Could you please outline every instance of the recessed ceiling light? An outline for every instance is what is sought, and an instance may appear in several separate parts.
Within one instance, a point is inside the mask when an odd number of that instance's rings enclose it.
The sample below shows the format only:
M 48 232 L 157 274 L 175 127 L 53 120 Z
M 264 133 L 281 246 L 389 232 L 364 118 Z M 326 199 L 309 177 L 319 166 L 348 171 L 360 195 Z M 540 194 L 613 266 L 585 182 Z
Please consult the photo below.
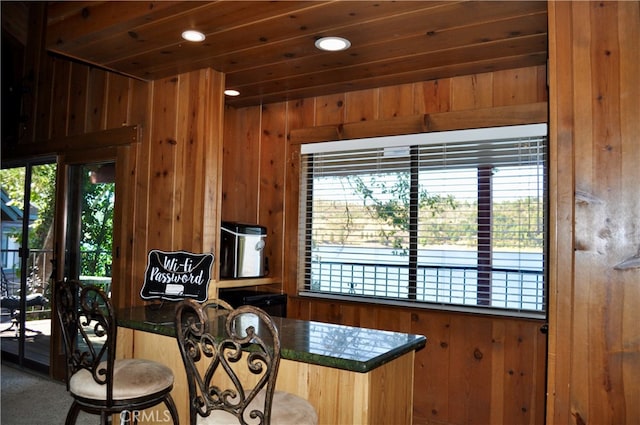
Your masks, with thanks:
M 205 35 L 201 32 L 194 30 L 187 30 L 182 33 L 182 38 L 188 41 L 197 42 L 201 42 L 205 40 Z
M 318 49 L 328 51 L 338 51 L 345 50 L 349 48 L 351 44 L 349 40 L 341 37 L 323 37 L 316 40 L 315 45 Z
M 239 91 L 231 89 L 226 89 L 224 92 L 225 95 L 230 96 L 237 96 L 241 93 Z

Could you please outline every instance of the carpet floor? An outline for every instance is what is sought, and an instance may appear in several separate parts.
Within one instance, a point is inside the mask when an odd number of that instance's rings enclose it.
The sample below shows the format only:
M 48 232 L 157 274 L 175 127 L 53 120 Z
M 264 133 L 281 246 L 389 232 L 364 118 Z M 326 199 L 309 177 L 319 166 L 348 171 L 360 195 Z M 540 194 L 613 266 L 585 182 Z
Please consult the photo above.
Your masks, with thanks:
M 60 425 L 64 424 L 67 412 L 72 402 L 72 398 L 67 392 L 64 383 L 55 381 L 44 375 L 20 367 L 11 363 L 2 361 L 0 376 L 1 385 L 0 398 L 0 424 L 5 425 Z M 100 424 L 99 416 L 81 412 L 77 420 L 77 425 L 91 425 Z

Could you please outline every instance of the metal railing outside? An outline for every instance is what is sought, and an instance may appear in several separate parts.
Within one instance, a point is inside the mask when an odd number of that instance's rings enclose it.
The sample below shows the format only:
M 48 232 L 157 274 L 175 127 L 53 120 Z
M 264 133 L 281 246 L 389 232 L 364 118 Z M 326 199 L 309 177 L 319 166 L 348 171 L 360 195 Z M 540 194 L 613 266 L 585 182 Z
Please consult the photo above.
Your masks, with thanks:
M 392 299 L 408 300 L 410 291 L 409 284 L 409 265 L 376 264 L 355 262 L 315 261 L 311 265 L 311 292 L 317 292 Z M 471 266 L 455 266 L 419 265 L 417 269 L 417 277 L 415 285 L 415 301 L 445 304 L 470 305 L 478 305 L 478 276 L 478 268 Z M 542 270 L 499 268 L 490 268 L 490 307 L 534 311 L 545 311 L 544 274 Z

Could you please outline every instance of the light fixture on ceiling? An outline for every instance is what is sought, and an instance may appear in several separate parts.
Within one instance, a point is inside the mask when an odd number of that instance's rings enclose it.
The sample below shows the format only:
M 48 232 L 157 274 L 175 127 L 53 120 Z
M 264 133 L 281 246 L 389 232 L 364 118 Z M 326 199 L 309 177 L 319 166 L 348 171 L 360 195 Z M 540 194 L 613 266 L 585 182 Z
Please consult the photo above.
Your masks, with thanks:
M 237 96 L 241 93 L 239 91 L 232 89 L 226 89 L 224 92 L 225 95 L 235 97 L 233 96 Z
M 344 38 L 340 37 L 323 37 L 315 40 L 315 45 L 318 49 L 328 51 L 340 51 L 348 49 L 351 45 L 350 41 Z
M 182 33 L 182 38 L 188 41 L 195 42 L 201 42 L 205 40 L 205 35 L 201 32 L 194 30 L 187 30 L 183 32 Z

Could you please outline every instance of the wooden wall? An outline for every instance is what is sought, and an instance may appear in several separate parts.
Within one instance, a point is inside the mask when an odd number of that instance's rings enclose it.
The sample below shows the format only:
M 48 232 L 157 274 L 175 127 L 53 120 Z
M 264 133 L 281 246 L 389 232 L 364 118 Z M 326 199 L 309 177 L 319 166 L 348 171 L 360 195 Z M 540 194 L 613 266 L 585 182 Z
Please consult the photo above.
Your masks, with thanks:
M 548 388 L 548 422 L 562 424 L 640 424 L 640 115 L 640 1 L 627 2 L 549 2 L 550 50 L 550 116 L 552 140 L 551 163 L 552 181 L 551 212 L 556 225 L 552 230 L 551 267 L 553 289 L 550 301 L 550 318 Z
M 127 196 L 117 198 L 114 249 L 120 259 L 115 265 L 114 280 L 127 283 L 114 285 L 117 305 L 141 304 L 140 292 L 149 249 L 174 250 L 190 250 L 194 252 L 215 252 L 220 208 L 220 198 L 224 75 L 213 70 L 206 69 L 148 83 L 48 55 L 42 54 L 32 61 L 28 73 L 38 76 L 31 81 L 32 96 L 25 103 L 25 111 L 29 119 L 21 131 L 21 142 L 16 151 L 19 155 L 42 154 L 91 158 L 93 152 L 119 146 L 124 148 L 113 152 L 113 159 L 117 159 L 117 192 Z M 138 126 L 138 137 L 125 143 L 109 139 L 109 134 L 119 134 L 126 126 Z
M 138 146 L 138 160 L 135 167 L 136 203 L 134 211 L 134 232 L 130 239 L 132 253 L 129 279 L 131 290 L 123 304 L 142 304 L 139 294 L 150 248 L 168 251 L 216 252 L 216 247 L 221 197 L 220 193 L 221 173 L 224 75 L 211 69 L 203 69 L 150 83 L 149 116 L 142 143 Z
M 269 228 L 268 253 L 274 266 L 284 259 L 282 267 L 275 272 L 283 277 L 283 290 L 290 295 L 289 312 L 292 317 L 423 334 L 429 338 L 426 348 L 417 353 L 414 404 L 414 423 L 544 423 L 546 336 L 539 331 L 544 321 L 493 317 L 356 303 L 312 300 L 297 297 L 295 247 L 297 220 L 296 151 L 287 140 L 292 130 L 325 125 L 380 121 L 429 113 L 466 111 L 547 101 L 546 72 L 545 67 L 533 67 L 362 91 L 240 109 L 226 109 L 225 120 L 222 215 L 224 219 L 257 222 Z
M 288 171 L 294 160 L 286 140 L 291 130 L 322 125 L 381 120 L 409 115 L 546 101 L 546 72 L 543 68 L 517 69 L 294 101 L 225 111 L 223 169 L 214 165 L 220 142 L 223 76 L 206 69 L 149 84 L 48 56 L 42 51 L 42 32 L 29 31 L 25 70 L 31 90 L 24 102 L 30 118 L 21 130 L 22 142 L 41 154 L 53 138 L 115 130 L 125 125 L 143 125 L 143 139 L 130 150 L 125 173 L 134 188 L 126 210 L 132 220 L 127 267 L 133 283 L 119 303 L 136 301 L 147 247 L 204 249 L 214 244 L 215 232 L 208 227 L 222 218 L 258 222 L 269 227 L 269 253 L 275 274 L 283 278 L 285 292 L 295 294 L 295 264 L 287 250 L 292 236 L 283 234 L 292 202 L 285 195 L 293 190 Z M 640 3 L 635 2 L 549 2 L 550 56 L 551 193 L 550 304 L 547 423 L 640 423 L 640 337 L 639 212 L 640 56 Z M 343 303 L 291 299 L 291 312 L 299 317 L 423 333 L 430 338 L 427 347 L 418 353 L 414 419 L 416 423 L 542 423 L 545 416 L 543 407 L 546 339 L 539 331 L 540 322 Z M 44 25 L 44 10 L 30 14 L 31 28 Z

